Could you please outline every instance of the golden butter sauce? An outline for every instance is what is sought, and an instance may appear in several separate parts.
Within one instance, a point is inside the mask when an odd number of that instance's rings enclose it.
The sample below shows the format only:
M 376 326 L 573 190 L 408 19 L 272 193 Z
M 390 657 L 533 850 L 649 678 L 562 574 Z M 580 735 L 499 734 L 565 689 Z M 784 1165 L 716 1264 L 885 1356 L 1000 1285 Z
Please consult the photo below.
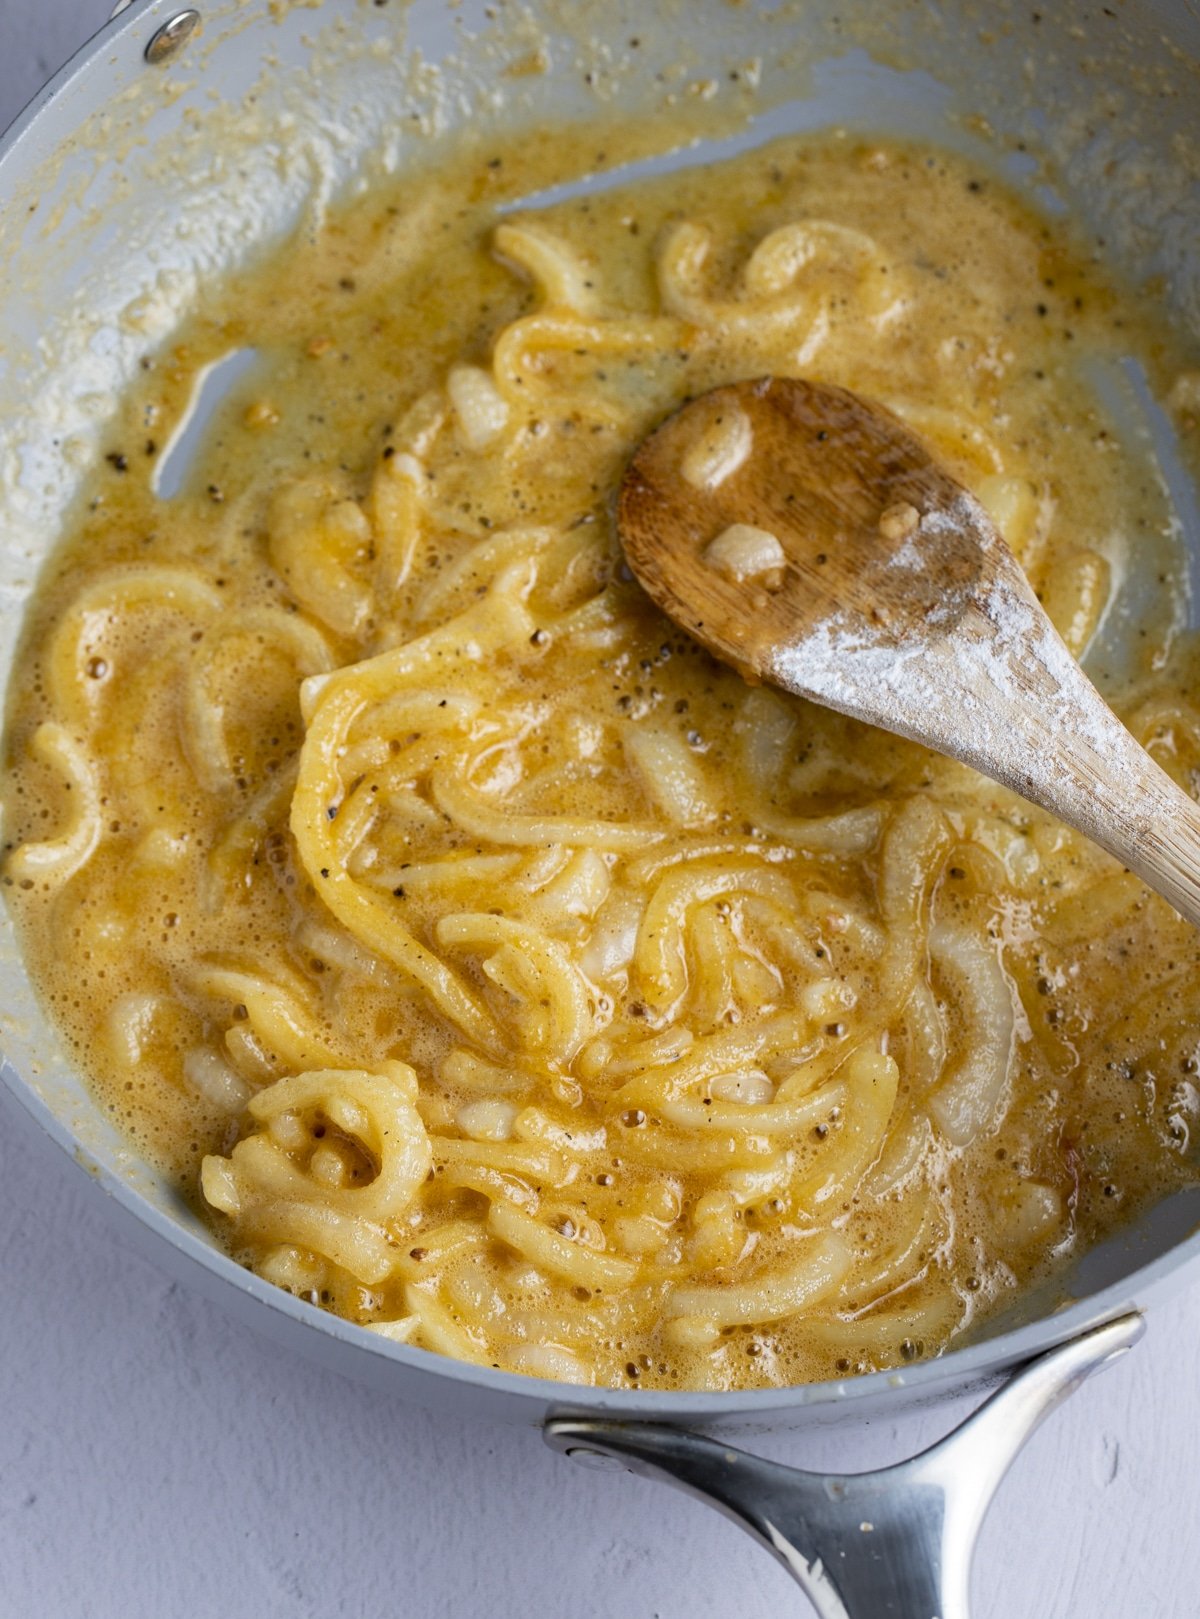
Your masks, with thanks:
M 1123 437 L 1098 400 L 1089 369 L 1133 354 L 1175 410 L 1185 454 L 1198 450 L 1192 356 L 1069 233 L 1021 205 L 994 176 L 943 152 L 831 133 L 535 210 L 499 206 L 590 167 L 595 137 L 542 136 L 373 194 L 210 293 L 186 329 L 146 363 L 34 601 L 8 715 L 5 891 L 43 997 L 109 1112 L 205 1208 L 230 1250 L 283 1287 L 398 1339 L 520 1372 L 621 1386 L 735 1388 L 846 1375 L 935 1353 L 1150 1201 L 1195 1178 L 1200 951 L 1195 931 L 1085 840 L 968 769 L 810 705 L 743 684 L 656 613 L 621 565 L 611 501 L 632 447 L 681 400 L 724 381 L 774 372 L 843 384 L 901 413 L 991 511 L 1065 637 L 1161 764 L 1193 789 L 1200 732 L 1178 525 L 1146 445 Z M 208 365 L 250 346 L 259 358 L 218 412 L 179 495 L 155 493 L 160 464 Z M 1132 574 L 1157 585 L 1115 638 Z

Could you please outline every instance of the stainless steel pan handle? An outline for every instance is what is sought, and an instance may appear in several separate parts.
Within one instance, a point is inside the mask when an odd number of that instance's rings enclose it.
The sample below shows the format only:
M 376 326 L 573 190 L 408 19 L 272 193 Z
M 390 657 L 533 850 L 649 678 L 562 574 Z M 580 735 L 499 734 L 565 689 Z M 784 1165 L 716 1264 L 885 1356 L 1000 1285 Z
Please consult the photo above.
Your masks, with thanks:
M 1131 1314 L 1094 1329 L 1028 1363 L 950 1435 L 912 1459 L 881 1470 L 857 1474 L 817 1474 L 769 1462 L 706 1437 L 665 1425 L 555 1418 L 546 1425 L 545 1439 L 552 1447 L 583 1461 L 598 1456 L 617 1459 L 634 1473 L 662 1480 L 710 1503 L 759 1540 L 785 1566 L 808 1595 L 821 1619 L 969 1619 L 969 1574 L 976 1536 L 997 1486 L 1031 1432 L 1089 1376 L 1134 1346 L 1145 1328 L 1140 1314 Z

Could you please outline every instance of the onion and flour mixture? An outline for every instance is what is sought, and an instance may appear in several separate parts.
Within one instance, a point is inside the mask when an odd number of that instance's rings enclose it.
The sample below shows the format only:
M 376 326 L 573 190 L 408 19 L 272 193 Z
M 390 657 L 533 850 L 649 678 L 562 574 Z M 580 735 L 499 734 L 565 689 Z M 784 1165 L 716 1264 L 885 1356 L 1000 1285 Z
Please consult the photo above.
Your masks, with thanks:
M 1089 843 L 959 764 L 739 679 L 657 614 L 620 564 L 611 503 L 630 450 L 673 406 L 721 381 L 773 373 L 816 377 L 882 400 L 920 432 L 998 521 L 1073 651 L 1085 649 L 1132 569 L 1157 581 L 1154 609 L 1130 622 L 1125 669 L 1098 672 L 1135 733 L 1186 787 L 1200 779 L 1200 731 L 1176 522 L 1146 448 L 1123 442 L 1087 385 L 1089 363 L 1134 353 L 1173 406 L 1186 451 L 1200 448 L 1198 363 L 1102 278 L 1083 248 L 956 157 L 834 135 L 772 145 L 727 164 L 524 213 L 499 204 L 590 167 L 596 147 L 559 135 L 459 163 L 362 202 L 224 287 L 143 373 L 34 603 L 8 716 L 5 890 L 42 992 L 108 1108 L 199 1203 L 230 1251 L 280 1286 L 398 1340 L 516 1371 L 609 1385 L 724 1389 L 837 1377 L 932 1354 L 1146 1202 L 1197 1176 L 1191 1145 L 1200 1120 L 1200 936 Z M 221 411 L 179 496 L 155 494 L 156 471 L 206 367 L 247 345 L 259 359 Z

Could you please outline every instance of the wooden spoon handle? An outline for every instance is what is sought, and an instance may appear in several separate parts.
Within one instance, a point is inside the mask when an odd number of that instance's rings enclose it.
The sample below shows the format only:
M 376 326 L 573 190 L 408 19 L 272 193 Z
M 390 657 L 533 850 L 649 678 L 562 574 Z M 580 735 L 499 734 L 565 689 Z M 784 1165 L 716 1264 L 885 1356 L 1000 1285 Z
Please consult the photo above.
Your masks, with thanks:
M 1024 686 L 1023 675 L 1044 692 L 1043 700 L 1008 701 L 1004 706 L 1011 751 L 1019 758 L 1023 777 L 1016 789 L 1082 832 L 1121 861 L 1170 902 L 1190 922 L 1200 927 L 1200 808 L 1152 759 L 1107 705 L 1058 636 L 1015 562 L 1003 578 L 1001 611 L 1011 628 L 1027 613 L 1026 628 L 1009 643 L 1005 677 Z
M 1112 712 L 1061 641 L 1016 563 L 1005 553 L 996 573 L 945 637 L 924 642 L 909 656 L 894 649 L 884 656 L 840 652 L 826 676 L 810 662 L 792 672 L 777 667 L 773 675 L 781 683 L 867 721 L 901 733 L 973 766 L 1075 827 L 1141 877 L 1191 922 L 1200 927 L 1200 807 L 1157 765 Z
M 1019 774 L 1008 783 L 1025 797 L 1047 809 L 1103 847 L 1171 903 L 1188 921 L 1200 927 L 1200 808 L 1151 758 L 1123 725 L 1072 660 L 1070 675 L 1058 672 L 1056 702 L 1040 715 L 1029 705 L 1014 705 L 1007 716 L 1011 726 L 1006 753 L 1017 765 Z M 979 767 L 999 778 L 999 767 L 981 760 Z

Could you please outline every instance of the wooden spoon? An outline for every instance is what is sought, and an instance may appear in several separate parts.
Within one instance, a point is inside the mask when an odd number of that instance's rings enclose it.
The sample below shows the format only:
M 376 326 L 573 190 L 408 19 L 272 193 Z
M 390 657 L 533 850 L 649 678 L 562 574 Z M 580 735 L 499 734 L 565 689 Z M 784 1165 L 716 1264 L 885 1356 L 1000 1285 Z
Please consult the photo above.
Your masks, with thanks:
M 964 761 L 1080 830 L 1135 872 L 1194 924 L 1200 925 L 1200 810 L 1128 733 L 1081 671 L 1047 618 L 1019 566 L 980 504 L 936 462 L 921 441 L 887 410 L 837 386 L 771 378 L 720 388 L 684 406 L 643 443 L 627 470 L 619 496 L 619 531 L 630 566 L 655 603 L 704 645 L 753 680 L 766 681 Z

